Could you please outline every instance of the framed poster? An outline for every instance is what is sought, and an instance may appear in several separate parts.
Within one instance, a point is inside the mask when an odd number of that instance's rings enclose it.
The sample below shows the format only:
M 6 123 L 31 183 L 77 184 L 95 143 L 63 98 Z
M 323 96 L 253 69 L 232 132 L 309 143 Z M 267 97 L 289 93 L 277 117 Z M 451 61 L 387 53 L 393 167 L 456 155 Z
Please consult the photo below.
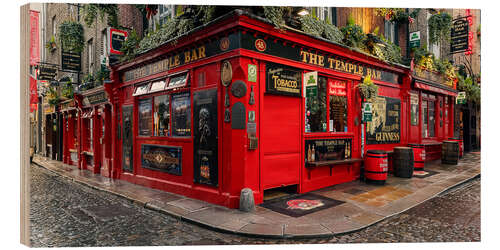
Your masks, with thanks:
M 143 99 L 139 100 L 138 105 L 138 113 L 139 131 L 139 135 L 142 136 L 151 136 L 152 134 L 152 98 L 146 98 L 148 99 Z
M 183 93 L 179 94 L 172 95 L 172 136 L 191 136 L 191 106 L 190 93 Z
M 157 145 L 141 144 L 141 164 L 143 168 L 164 172 L 176 175 L 182 175 L 182 148 L 175 146 L 163 146 Z
M 215 186 L 218 185 L 218 130 L 217 97 L 217 89 L 209 89 L 193 92 L 193 112 L 194 158 L 194 182 Z
M 367 122 L 366 133 L 366 138 L 367 144 L 383 144 L 400 143 L 400 111 L 401 103 L 400 99 L 390 98 L 388 97 L 378 96 L 374 102 L 373 105 L 372 122 Z

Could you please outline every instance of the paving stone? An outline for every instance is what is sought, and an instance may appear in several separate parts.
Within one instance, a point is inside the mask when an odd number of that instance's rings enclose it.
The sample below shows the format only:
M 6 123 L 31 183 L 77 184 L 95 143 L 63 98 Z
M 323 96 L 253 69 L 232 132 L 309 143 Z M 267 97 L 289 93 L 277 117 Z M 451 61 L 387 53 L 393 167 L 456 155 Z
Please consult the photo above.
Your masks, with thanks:
M 244 226 L 239 230 L 237 231 L 239 232 L 251 234 L 255 234 L 260 235 L 258 234 L 272 235 L 279 236 L 283 235 L 283 225 L 281 224 L 270 224 L 272 225 L 266 224 L 255 224 L 251 223 Z
M 362 227 L 362 224 L 359 223 L 355 221 L 353 221 L 349 219 L 339 219 L 337 220 L 331 221 L 323 223 L 321 224 L 326 228 L 334 233 L 338 234 L 339 233 L 343 233 L 349 231 L 356 230 Z
M 170 205 L 176 206 L 187 210 L 189 211 L 193 211 L 198 210 L 205 207 L 211 206 L 210 204 L 205 202 L 188 198 L 184 198 L 186 199 L 182 199 L 169 202 L 167 203 Z
M 232 220 L 238 220 L 238 216 L 231 213 L 230 209 L 218 207 L 207 207 L 202 209 L 192 212 L 183 216 L 185 218 L 206 224 L 210 226 L 217 226 L 228 222 Z
M 292 235 L 305 236 L 316 235 L 314 236 L 321 235 L 325 235 L 333 233 L 325 227 L 318 223 L 316 224 L 310 224 L 294 225 L 288 226 L 290 225 L 286 225 L 284 231 L 284 235 Z
M 351 218 L 350 219 L 363 225 L 371 224 L 384 218 L 385 217 L 372 213 L 365 212 L 358 215 L 354 216 Z

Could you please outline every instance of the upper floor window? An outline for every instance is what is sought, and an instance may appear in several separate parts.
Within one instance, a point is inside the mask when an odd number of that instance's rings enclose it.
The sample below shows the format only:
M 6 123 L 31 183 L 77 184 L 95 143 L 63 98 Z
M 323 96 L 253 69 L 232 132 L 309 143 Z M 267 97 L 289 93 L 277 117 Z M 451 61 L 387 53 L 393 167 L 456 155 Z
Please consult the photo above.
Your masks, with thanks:
M 440 57 L 440 44 L 439 42 L 435 43 L 430 43 L 429 38 L 429 28 L 427 28 L 427 42 L 429 50 L 429 52 L 433 53 L 435 57 L 435 58 L 439 59 Z M 428 22 L 429 18 L 433 15 L 428 12 L 427 13 L 427 20 Z
M 93 72 L 94 63 L 94 59 L 93 54 L 94 53 L 93 48 L 93 39 L 89 39 L 87 43 L 88 62 L 88 72 L 89 74 Z
M 56 34 L 56 18 L 55 14 L 52 18 L 52 34 L 55 38 Z
M 101 54 L 103 57 L 107 57 L 108 55 L 108 49 L 107 51 L 108 46 L 108 42 L 107 29 L 104 29 L 102 32 L 101 36 L 102 42 L 102 49 Z
M 389 21 L 385 20 L 384 23 L 384 35 L 386 39 L 392 43 L 396 43 L 396 38 L 395 26 L 396 26 L 394 22 Z

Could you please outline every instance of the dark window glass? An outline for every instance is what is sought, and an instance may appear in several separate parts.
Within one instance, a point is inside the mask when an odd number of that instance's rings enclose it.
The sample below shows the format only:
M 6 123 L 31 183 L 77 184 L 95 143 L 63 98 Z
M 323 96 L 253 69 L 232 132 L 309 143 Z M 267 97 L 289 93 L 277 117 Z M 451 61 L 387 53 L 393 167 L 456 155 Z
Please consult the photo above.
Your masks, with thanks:
M 156 96 L 154 100 L 154 136 L 169 136 L 170 120 L 170 95 L 163 95 L 161 96 Z
M 428 104 L 429 122 L 429 137 L 434 137 L 435 135 L 435 101 L 429 101 Z
M 330 132 L 347 132 L 347 100 L 346 96 L 342 96 L 330 95 Z
M 309 91 L 309 93 L 313 93 L 307 96 L 306 103 L 306 132 L 327 132 L 327 125 L 326 120 L 327 116 L 326 103 L 326 84 L 327 80 L 326 77 L 321 77 L 321 75 L 318 79 L 317 91 Z
M 177 94 L 172 96 L 172 136 L 191 136 L 191 120 L 190 93 L 183 93 L 181 94 Z
M 147 98 L 149 99 L 143 99 L 139 100 L 139 104 L 138 108 L 139 110 L 138 114 L 139 118 L 138 117 L 139 123 L 139 135 L 144 136 L 151 136 L 152 128 L 152 102 L 151 98 Z
M 428 137 L 428 115 L 427 102 L 428 101 L 424 100 L 422 102 L 422 120 L 423 124 L 422 129 L 422 137 Z

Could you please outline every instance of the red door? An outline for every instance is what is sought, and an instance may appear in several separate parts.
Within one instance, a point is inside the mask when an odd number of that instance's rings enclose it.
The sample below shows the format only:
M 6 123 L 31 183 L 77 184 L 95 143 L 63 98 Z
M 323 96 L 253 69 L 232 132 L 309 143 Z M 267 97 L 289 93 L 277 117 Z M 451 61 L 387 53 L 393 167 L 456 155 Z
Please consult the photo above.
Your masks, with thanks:
M 262 128 L 261 132 L 263 156 L 262 163 L 262 181 L 264 189 L 297 184 L 299 183 L 299 171 L 301 166 L 300 161 L 301 130 L 300 116 L 301 99 L 296 97 L 292 97 L 272 95 L 265 95 L 262 120 Z

